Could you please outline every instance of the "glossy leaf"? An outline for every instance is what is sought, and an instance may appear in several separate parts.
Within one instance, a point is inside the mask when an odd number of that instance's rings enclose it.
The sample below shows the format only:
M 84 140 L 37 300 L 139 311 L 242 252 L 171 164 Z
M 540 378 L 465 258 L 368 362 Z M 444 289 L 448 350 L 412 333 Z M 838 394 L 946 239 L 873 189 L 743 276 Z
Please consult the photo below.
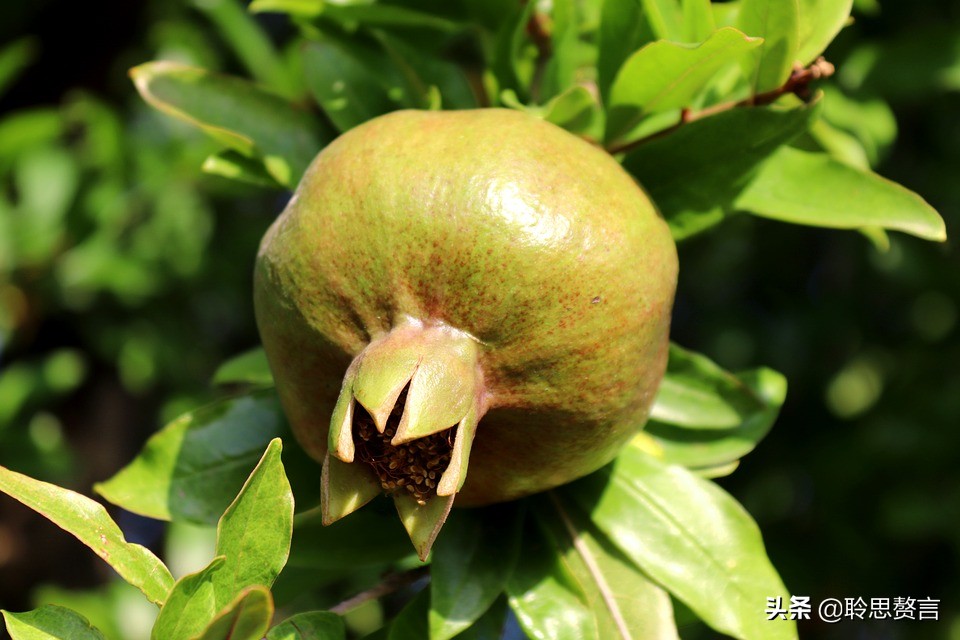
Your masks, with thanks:
M 505 596 L 501 596 L 488 608 L 486 612 L 467 629 L 456 636 L 453 640 L 501 640 L 504 636 L 504 630 L 508 608 Z
M 858 170 L 823 154 L 805 152 L 786 146 L 766 161 L 754 178 L 734 202 L 736 207 L 760 216 L 792 223 L 843 229 L 878 227 L 905 232 L 929 240 L 943 241 L 947 238 L 944 221 L 934 209 L 915 193 L 874 173 Z
M 310 42 L 303 47 L 304 68 L 307 86 L 323 110 L 340 131 L 345 131 L 377 116 L 397 108 L 398 104 L 391 100 L 383 84 L 377 76 L 378 71 L 353 54 L 347 46 L 331 39 L 318 42 Z
M 478 510 L 462 510 L 452 514 L 434 546 L 431 567 L 431 594 L 429 620 L 430 640 L 448 640 L 473 624 L 493 603 L 501 592 L 516 562 L 519 549 L 521 514 L 515 504 Z
M 233 357 L 224 363 L 218 368 L 213 377 L 213 383 L 217 385 L 238 384 L 261 386 L 272 386 L 274 382 L 265 353 L 260 346 Z
M 263 90 L 243 79 L 216 75 L 204 70 L 172 62 L 163 61 L 144 64 L 132 69 L 130 73 L 142 97 L 160 111 L 198 127 L 215 139 L 246 156 L 261 159 L 268 173 L 281 184 L 290 188 L 297 183 L 307 166 L 326 141 L 332 138 L 332 132 L 323 131 L 318 123 L 307 113 L 295 108 L 283 98 Z
M 292 534 L 294 503 L 291 489 L 280 458 L 282 447 L 280 439 L 274 439 L 236 498 L 223 515 L 218 525 L 216 553 L 227 558 L 224 569 L 213 576 L 217 609 L 224 607 L 246 588 L 257 585 L 270 588 L 288 558 Z
M 798 47 L 795 57 L 802 64 L 808 64 L 817 58 L 826 48 L 848 21 L 854 0 L 799 0 Z
M 7 632 L 12 640 L 104 640 L 104 635 L 98 630 L 81 614 L 60 606 L 47 604 L 32 611 L 20 613 L 2 611 Z
M 684 125 L 670 134 L 644 143 L 624 157 L 623 164 L 644 186 L 666 218 L 676 239 L 683 239 L 721 220 L 724 212 L 747 183 L 759 164 L 779 148 L 806 130 L 817 115 L 819 108 L 815 104 L 789 109 L 774 107 L 737 108 Z
M 734 28 L 725 28 L 715 32 L 707 41 L 697 45 L 687 45 L 664 41 L 658 41 L 647 45 L 628 58 L 614 80 L 611 91 L 607 139 L 615 139 L 631 130 L 645 115 L 690 106 L 714 75 L 720 69 L 739 60 L 762 44 L 762 40 L 748 37 Z
M 325 611 L 311 611 L 292 616 L 271 629 L 266 636 L 266 640 L 345 640 L 346 636 L 345 628 L 342 618 L 333 613 Z
M 749 36 L 764 38 L 763 45 L 758 49 L 753 62 L 747 66 L 749 69 L 748 76 L 754 95 L 776 89 L 784 84 L 789 77 L 797 57 L 799 12 L 799 0 L 741 0 L 737 27 Z
M 680 464 L 692 469 L 705 469 L 711 467 L 722 467 L 735 462 L 754 449 L 757 444 L 769 431 L 776 419 L 786 395 L 786 379 L 775 371 L 762 368 L 737 374 L 736 378 L 745 386 L 744 403 L 748 402 L 747 396 L 758 403 L 753 410 L 743 415 L 743 421 L 737 427 L 726 429 L 696 429 L 688 426 L 680 427 L 650 419 L 633 443 L 668 462 Z M 655 440 L 644 447 L 644 442 L 651 437 Z
M 598 88 L 605 103 L 609 103 L 611 86 L 625 60 L 635 51 L 656 39 L 647 19 L 643 4 L 637 0 L 604 0 L 601 9 L 601 18 L 598 34 L 598 49 L 597 72 Z
M 564 498 L 562 489 L 533 500 L 532 514 L 542 530 L 544 538 L 562 559 L 566 568 L 583 589 L 592 612 L 596 619 L 599 639 L 642 640 L 674 640 L 678 639 L 670 598 L 668 594 L 652 582 L 622 553 L 596 532 L 586 519 Z
M 168 520 L 175 518 L 206 524 L 215 523 L 237 494 L 267 445 L 272 439 L 285 434 L 285 422 L 275 393 L 269 390 L 219 401 L 179 417 L 149 439 L 143 450 L 132 462 L 110 479 L 95 486 L 96 491 L 109 501 L 130 511 L 153 518 Z
M 202 633 L 217 614 L 216 599 L 214 590 L 213 577 L 224 567 L 225 558 L 221 556 L 215 558 L 204 568 L 179 579 L 171 591 L 169 598 L 162 608 L 154 625 L 151 636 L 151 640 L 192 640 Z
M 150 601 L 162 605 L 173 585 L 173 579 L 168 569 L 151 551 L 140 545 L 127 542 L 122 532 L 101 504 L 78 493 L 22 475 L 0 466 L 0 490 L 46 518 L 75 537 L 92 550 L 130 584 L 138 588 Z
M 242 591 L 234 601 L 222 609 L 196 640 L 262 640 L 270 625 L 274 609 L 273 600 L 269 589 L 263 586 L 253 586 Z
M 376 500 L 366 507 L 327 526 L 322 524 L 322 516 L 319 509 L 308 511 L 297 515 L 294 522 L 294 535 L 288 565 L 295 567 L 307 567 L 319 570 L 336 570 L 388 563 L 410 556 L 413 552 L 409 539 L 392 505 L 380 504 Z
M 522 537 L 520 558 L 506 585 L 509 605 L 526 635 L 539 640 L 599 640 L 597 623 L 586 596 L 555 547 L 539 533 L 535 525 L 531 521 Z
M 671 344 L 667 371 L 661 383 L 650 417 L 654 420 L 674 425 L 702 429 L 728 429 L 740 426 L 750 413 L 762 409 L 764 404 L 741 380 L 721 368 L 706 357 Z
M 250 158 L 232 150 L 226 150 L 208 157 L 204 162 L 201 168 L 206 173 L 257 186 L 276 189 L 283 187 L 266 170 L 261 162 Z
M 647 574 L 687 605 L 706 623 L 718 631 L 737 638 L 770 640 L 797 638 L 794 621 L 768 621 L 760 609 L 768 597 L 780 596 L 789 599 L 781 580 L 767 558 L 758 528 L 747 512 L 732 498 L 711 482 L 700 478 L 680 466 L 666 465 L 651 456 L 628 447 L 612 465 L 569 487 L 568 491 L 583 510 L 592 514 L 593 523 L 622 551 Z

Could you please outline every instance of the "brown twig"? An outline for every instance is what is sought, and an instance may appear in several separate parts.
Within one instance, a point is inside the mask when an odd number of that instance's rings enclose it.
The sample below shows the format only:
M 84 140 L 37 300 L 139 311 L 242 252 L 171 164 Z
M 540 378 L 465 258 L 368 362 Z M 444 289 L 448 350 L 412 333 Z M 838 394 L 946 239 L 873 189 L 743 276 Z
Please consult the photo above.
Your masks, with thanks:
M 429 567 L 419 567 L 406 571 L 386 574 L 378 584 L 345 600 L 330 608 L 331 612 L 341 615 L 369 601 L 388 595 L 414 583 L 429 572 Z
M 690 109 L 682 109 L 679 121 L 671 126 L 644 137 L 625 143 L 612 145 L 606 149 L 611 155 L 627 152 L 645 143 L 672 133 L 686 124 L 739 107 L 749 107 L 767 105 L 788 94 L 793 94 L 804 100 L 808 100 L 811 95 L 810 85 L 813 81 L 829 77 L 834 73 L 836 67 L 821 56 L 808 67 L 796 66 L 787 80 L 781 87 L 762 93 L 753 95 L 747 99 L 718 104 L 693 113 Z

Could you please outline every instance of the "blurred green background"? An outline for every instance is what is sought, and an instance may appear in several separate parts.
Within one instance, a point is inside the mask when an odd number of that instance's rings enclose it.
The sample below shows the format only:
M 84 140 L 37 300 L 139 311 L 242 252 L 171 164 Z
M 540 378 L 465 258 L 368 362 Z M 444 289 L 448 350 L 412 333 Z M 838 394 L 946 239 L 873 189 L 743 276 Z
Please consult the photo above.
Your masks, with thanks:
M 786 373 L 791 386 L 781 418 L 768 438 L 722 484 L 739 498 L 760 523 L 773 562 L 793 593 L 813 598 L 903 596 L 940 598 L 940 622 L 801 623 L 802 638 L 960 638 L 960 249 L 960 5 L 954 0 L 857 2 L 856 20 L 826 52 L 839 71 L 827 88 L 834 142 L 928 199 L 945 217 L 951 242 L 940 246 L 892 233 L 889 250 L 881 251 L 860 234 L 795 227 L 743 216 L 683 243 L 673 338 L 734 370 L 765 364 Z M 262 75 L 264 60 L 250 53 L 263 33 L 281 45 L 294 33 L 283 16 L 250 16 L 227 0 L 103 2 L 94 7 L 57 0 L 14 0 L 0 6 L 0 464 L 89 494 L 92 483 L 109 477 L 138 451 L 145 438 L 176 413 L 212 398 L 209 377 L 222 360 L 257 343 L 250 298 L 252 262 L 260 236 L 284 204 L 285 196 L 200 173 L 199 165 L 220 146 L 143 105 L 126 74 L 128 67 L 152 59 L 171 59 L 241 75 Z M 0 609 L 23 610 L 48 601 L 75 606 L 108 634 L 135 638 L 149 617 L 90 552 L 38 516 L 7 499 L 0 499 Z M 186 528 L 166 533 L 158 524 L 121 513 L 128 537 L 164 552 L 176 569 L 204 556 L 209 537 Z

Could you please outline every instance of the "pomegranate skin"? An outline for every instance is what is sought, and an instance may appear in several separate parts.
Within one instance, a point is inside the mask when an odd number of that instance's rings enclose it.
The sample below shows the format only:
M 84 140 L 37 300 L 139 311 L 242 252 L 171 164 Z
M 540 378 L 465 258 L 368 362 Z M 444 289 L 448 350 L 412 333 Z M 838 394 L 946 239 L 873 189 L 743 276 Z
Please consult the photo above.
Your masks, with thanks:
M 258 326 L 284 409 L 300 444 L 319 462 L 326 456 L 331 418 L 347 371 L 369 345 L 402 326 L 448 327 L 476 341 L 476 394 L 480 409 L 465 482 L 456 497 L 456 506 L 485 505 L 539 492 L 588 474 L 610 461 L 646 420 L 666 364 L 670 316 L 677 279 L 677 254 L 669 230 L 644 192 L 609 154 L 553 125 L 511 109 L 436 112 L 400 111 L 376 118 L 342 135 L 316 156 L 287 207 L 263 238 L 256 266 L 254 299 Z

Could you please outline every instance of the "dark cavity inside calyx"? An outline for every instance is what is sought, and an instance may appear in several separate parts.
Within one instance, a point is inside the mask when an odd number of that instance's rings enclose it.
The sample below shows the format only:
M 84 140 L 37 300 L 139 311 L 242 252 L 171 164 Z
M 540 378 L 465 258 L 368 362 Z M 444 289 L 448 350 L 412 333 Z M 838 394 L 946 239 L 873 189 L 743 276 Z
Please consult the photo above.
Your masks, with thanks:
M 401 393 L 388 419 L 383 433 L 378 432 L 372 417 L 358 402 L 354 408 L 353 431 L 357 459 L 374 470 L 384 491 L 391 494 L 406 491 L 422 505 L 430 498 L 436 495 L 436 487 L 450 462 L 455 435 L 455 427 L 406 443 L 395 446 L 391 443 L 403 414 L 407 393 L 407 387 Z

